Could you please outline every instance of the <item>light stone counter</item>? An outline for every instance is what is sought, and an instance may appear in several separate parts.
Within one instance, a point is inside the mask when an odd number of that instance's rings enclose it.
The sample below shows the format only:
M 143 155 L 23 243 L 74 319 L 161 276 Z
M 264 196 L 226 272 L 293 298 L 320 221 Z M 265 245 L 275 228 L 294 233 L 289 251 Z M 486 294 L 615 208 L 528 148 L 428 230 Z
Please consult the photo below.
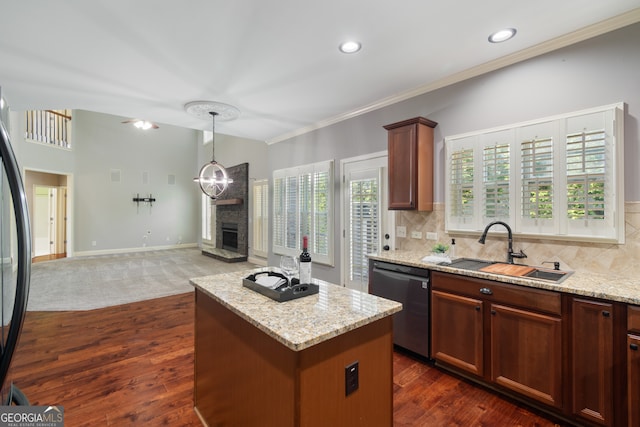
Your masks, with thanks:
M 425 268 L 430 270 L 446 272 L 507 283 L 580 295 L 627 303 L 640 305 L 640 279 L 620 276 L 580 272 L 573 272 L 570 276 L 560 283 L 555 283 L 543 280 L 502 275 L 438 265 L 421 261 L 422 258 L 429 254 L 423 254 L 413 251 L 386 251 L 380 254 L 369 254 L 370 259 L 390 262 L 409 266 Z
M 189 279 L 194 286 L 233 312 L 292 350 L 299 351 L 383 318 L 401 310 L 402 306 L 400 303 L 314 279 L 313 283 L 319 284 L 319 293 L 294 300 L 280 303 L 242 286 L 242 279 L 254 273 L 273 270 L 273 266 L 250 270 Z

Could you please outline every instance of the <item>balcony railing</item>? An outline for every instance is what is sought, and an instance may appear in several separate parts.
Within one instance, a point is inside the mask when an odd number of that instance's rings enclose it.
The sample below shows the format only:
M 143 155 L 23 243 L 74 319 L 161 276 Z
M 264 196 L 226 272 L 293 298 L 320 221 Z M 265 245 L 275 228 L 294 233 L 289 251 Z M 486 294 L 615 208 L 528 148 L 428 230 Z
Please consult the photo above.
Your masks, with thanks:
M 38 110 L 26 111 L 26 129 L 25 138 L 29 140 L 49 144 L 63 148 L 71 148 L 71 128 L 72 110 Z

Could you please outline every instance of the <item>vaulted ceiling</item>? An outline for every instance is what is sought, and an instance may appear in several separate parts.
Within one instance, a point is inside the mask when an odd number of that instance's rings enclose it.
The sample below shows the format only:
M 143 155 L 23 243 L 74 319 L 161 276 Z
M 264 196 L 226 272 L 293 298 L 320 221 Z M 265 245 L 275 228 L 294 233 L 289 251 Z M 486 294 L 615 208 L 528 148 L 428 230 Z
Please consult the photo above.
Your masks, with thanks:
M 303 132 L 608 31 L 640 21 L 640 0 L 539 0 L 519 3 L 512 0 L 467 0 L 434 2 L 422 0 L 325 0 L 317 3 L 305 0 L 56 0 L 5 1 L 0 10 L 0 85 L 13 110 L 70 108 L 82 109 L 197 129 L 210 129 L 212 124 L 185 113 L 184 104 L 196 100 L 209 100 L 232 104 L 242 112 L 237 120 L 216 124 L 216 132 L 272 142 Z M 506 27 L 517 28 L 517 37 L 500 45 L 487 42 L 488 34 Z M 350 38 L 362 43 L 362 51 L 348 56 L 339 52 L 338 44 Z

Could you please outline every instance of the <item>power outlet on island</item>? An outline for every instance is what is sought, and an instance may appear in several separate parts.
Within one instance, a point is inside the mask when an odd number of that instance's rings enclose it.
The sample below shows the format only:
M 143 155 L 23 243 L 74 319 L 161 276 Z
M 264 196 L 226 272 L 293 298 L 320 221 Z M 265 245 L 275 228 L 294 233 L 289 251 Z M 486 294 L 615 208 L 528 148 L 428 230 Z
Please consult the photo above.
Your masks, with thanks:
M 357 360 L 351 364 L 345 367 L 345 396 L 349 395 L 357 390 L 359 386 L 359 364 Z

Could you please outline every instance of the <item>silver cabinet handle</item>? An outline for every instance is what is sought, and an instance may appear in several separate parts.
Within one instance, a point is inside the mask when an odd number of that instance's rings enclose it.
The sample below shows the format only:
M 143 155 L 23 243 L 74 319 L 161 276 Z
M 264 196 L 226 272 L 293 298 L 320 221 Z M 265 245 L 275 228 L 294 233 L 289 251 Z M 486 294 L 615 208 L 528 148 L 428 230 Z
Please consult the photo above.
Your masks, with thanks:
M 494 293 L 488 288 L 481 288 L 479 292 L 485 295 L 491 295 Z

